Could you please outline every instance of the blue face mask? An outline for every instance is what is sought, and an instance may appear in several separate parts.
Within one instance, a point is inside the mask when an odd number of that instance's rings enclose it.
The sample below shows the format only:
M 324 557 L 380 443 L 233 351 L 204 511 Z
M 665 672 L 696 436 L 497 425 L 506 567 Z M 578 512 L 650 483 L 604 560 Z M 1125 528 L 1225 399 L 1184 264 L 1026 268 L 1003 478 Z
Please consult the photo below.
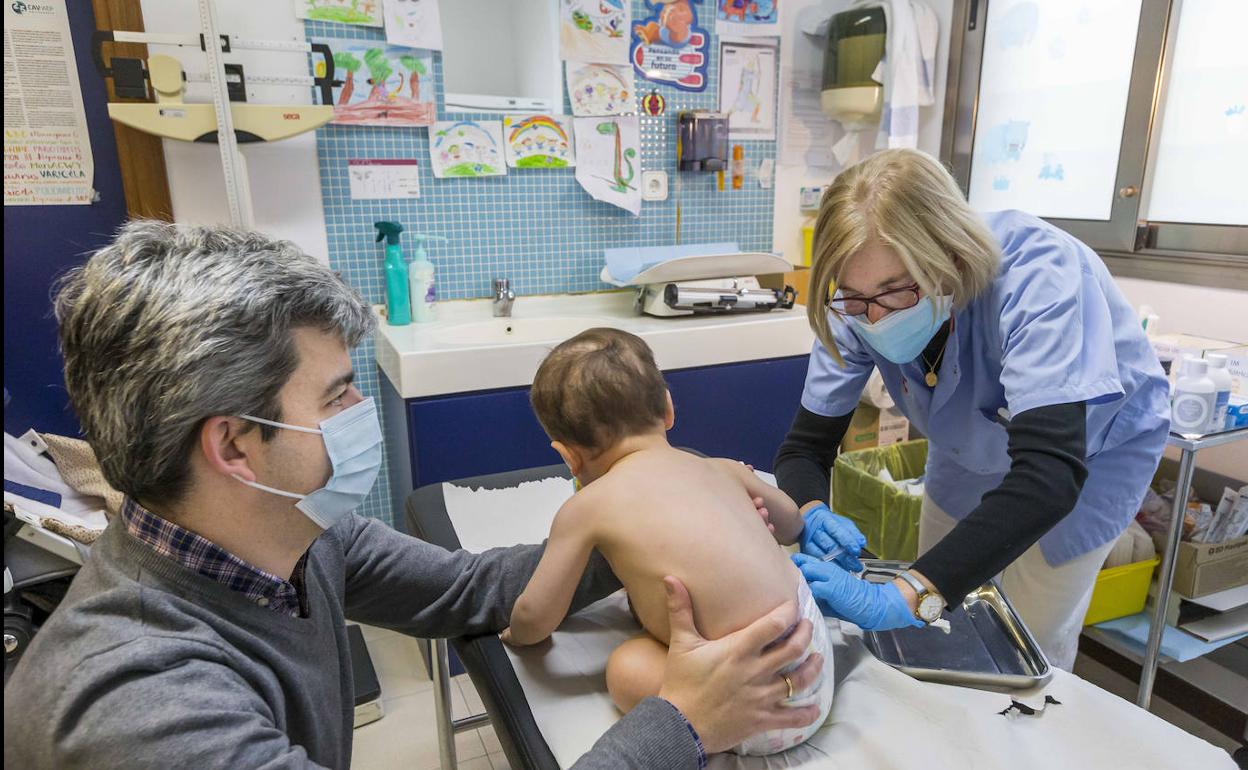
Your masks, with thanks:
M 368 398 L 321 422 L 320 430 L 266 420 L 246 415 L 239 415 L 242 419 L 279 428 L 321 435 L 331 463 L 332 474 L 324 486 L 306 495 L 293 493 L 249 481 L 235 475 L 236 479 L 248 486 L 298 501 L 295 506 L 322 529 L 328 529 L 359 507 L 374 485 L 382 462 L 382 435 L 374 400 Z
M 939 328 L 950 316 L 952 303 L 950 298 L 944 295 L 933 299 L 925 294 L 914 307 L 893 311 L 876 323 L 869 323 L 864 316 L 849 316 L 848 321 L 858 336 L 868 345 L 884 358 L 896 364 L 909 363 L 917 358 L 934 336 Z

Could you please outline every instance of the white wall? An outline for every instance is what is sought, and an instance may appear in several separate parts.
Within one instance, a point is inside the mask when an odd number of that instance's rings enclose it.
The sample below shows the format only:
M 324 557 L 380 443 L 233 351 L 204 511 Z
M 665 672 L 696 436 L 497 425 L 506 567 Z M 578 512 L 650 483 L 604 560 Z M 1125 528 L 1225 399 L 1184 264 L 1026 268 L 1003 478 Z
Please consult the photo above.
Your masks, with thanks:
M 328 263 L 328 250 L 314 132 L 278 142 L 241 145 L 249 173 L 256 228 L 271 235 L 293 241 L 309 253 Z M 178 222 L 210 224 L 230 221 L 218 145 L 163 141 L 174 216 Z M 244 0 L 216 0 L 219 29 L 226 34 L 265 40 L 305 40 L 303 22 L 295 19 L 289 1 L 251 2 Z M 142 0 L 145 27 L 147 32 L 198 33 L 198 3 L 194 0 Z M 243 64 L 246 75 L 309 75 L 306 54 L 241 52 L 226 54 L 226 62 Z M 308 104 L 312 101 L 309 87 L 250 86 L 247 100 L 262 103 Z M 178 57 L 187 72 L 207 72 L 205 56 L 199 49 L 165 46 L 149 46 L 149 54 L 164 53 Z M 187 102 L 210 102 L 208 85 L 188 84 Z

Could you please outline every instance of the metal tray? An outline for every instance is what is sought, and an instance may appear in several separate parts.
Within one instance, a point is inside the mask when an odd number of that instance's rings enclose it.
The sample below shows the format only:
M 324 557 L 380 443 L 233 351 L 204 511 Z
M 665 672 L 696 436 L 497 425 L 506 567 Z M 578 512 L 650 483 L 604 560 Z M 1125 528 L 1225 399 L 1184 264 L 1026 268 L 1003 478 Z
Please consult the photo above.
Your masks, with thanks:
M 864 632 L 864 643 L 876 658 L 913 677 L 920 680 L 985 688 L 1022 689 L 1044 684 L 1052 677 L 1052 670 L 1046 657 L 1000 588 L 993 580 L 968 595 L 960 606 L 942 615 L 950 624 L 949 634 L 933 627 Z M 911 564 L 897 561 L 863 559 L 863 579 L 881 583 L 890 581 Z

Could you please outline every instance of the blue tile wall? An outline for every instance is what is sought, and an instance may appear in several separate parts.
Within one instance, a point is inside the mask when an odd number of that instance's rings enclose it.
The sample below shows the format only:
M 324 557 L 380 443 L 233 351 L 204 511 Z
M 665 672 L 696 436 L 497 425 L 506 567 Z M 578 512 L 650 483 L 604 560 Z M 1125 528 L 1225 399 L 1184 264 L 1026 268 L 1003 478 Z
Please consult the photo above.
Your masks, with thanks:
M 383 247 L 375 242 L 375 220 L 398 220 L 407 231 L 444 236 L 449 242 L 431 244 L 428 251 L 437 269 L 439 295 L 443 300 L 487 296 L 493 276 L 507 276 L 518 295 L 590 291 L 608 288 L 598 280 L 605 248 L 628 246 L 653 246 L 677 243 L 677 197 L 681 207 L 681 243 L 736 241 L 745 250 L 771 250 L 773 223 L 773 190 L 760 187 L 753 173 L 762 159 L 776 159 L 776 142 L 733 141 L 744 146 L 747 176 L 743 189 L 718 191 L 715 174 L 681 173 L 678 196 L 675 169 L 676 113 L 689 109 L 718 108 L 718 36 L 714 31 L 713 3 L 699 4 L 700 25 L 711 32 L 709 78 L 705 92 L 691 93 L 636 78 L 636 91 L 642 96 L 654 88 L 666 99 L 666 111 L 659 117 L 641 116 L 642 170 L 663 169 L 669 174 L 669 198 L 661 202 L 643 202 L 640 217 L 593 199 L 577 183 L 572 169 L 508 169 L 508 176 L 476 179 L 434 179 L 429 162 L 427 128 L 325 126 L 317 131 L 318 156 L 331 264 L 372 303 L 384 302 Z M 353 159 L 417 158 L 420 162 L 420 199 L 411 200 L 351 200 L 346 162 Z M 365 395 L 380 395 L 371 339 L 353 353 L 358 385 Z M 306 22 L 307 37 L 385 39 L 381 30 L 321 22 Z M 361 512 L 394 524 L 386 468 Z M 455 113 L 449 116 L 442 107 L 442 58 L 434 52 L 434 80 L 439 120 L 462 117 L 501 119 L 499 115 Z M 642 0 L 633 0 L 633 20 L 648 16 Z M 572 114 L 565 91 L 563 114 Z M 383 419 L 403 419 L 403 415 L 383 415 Z

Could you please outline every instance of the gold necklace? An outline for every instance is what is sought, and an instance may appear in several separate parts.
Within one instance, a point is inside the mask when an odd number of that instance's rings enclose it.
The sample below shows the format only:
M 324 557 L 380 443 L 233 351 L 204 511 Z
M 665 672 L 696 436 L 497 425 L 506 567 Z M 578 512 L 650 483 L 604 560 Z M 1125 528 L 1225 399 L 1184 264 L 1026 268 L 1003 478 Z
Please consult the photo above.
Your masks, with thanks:
M 951 319 L 948 333 L 935 362 L 930 364 L 927 372 L 924 377 L 925 384 L 930 388 L 935 388 L 938 383 L 938 377 L 936 371 L 943 359 L 944 352 L 947 349 L 949 336 L 953 333 L 953 324 Z M 924 364 L 928 363 L 926 357 L 924 356 Z

